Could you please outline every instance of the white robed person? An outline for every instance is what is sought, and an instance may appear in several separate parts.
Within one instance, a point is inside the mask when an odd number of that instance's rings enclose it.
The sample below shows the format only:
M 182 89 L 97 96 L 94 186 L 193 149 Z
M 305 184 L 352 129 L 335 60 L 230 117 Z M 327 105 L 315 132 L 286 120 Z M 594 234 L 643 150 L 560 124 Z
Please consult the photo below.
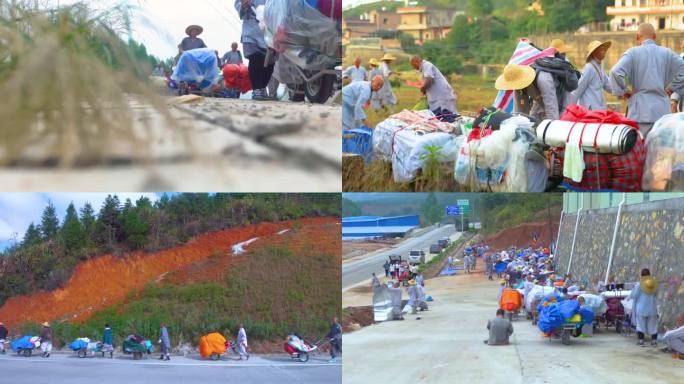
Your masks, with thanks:
M 650 273 L 649 269 L 645 268 L 641 270 L 641 279 L 631 291 L 629 298 L 633 301 L 633 305 L 632 318 L 636 323 L 638 339 L 638 345 L 644 346 L 644 338 L 646 334 L 651 336 L 651 346 L 657 346 L 657 325 L 658 321 L 657 312 L 657 281 Z
M 242 361 L 244 356 L 247 361 L 249 358 L 249 353 L 247 352 L 248 346 L 247 337 L 245 329 L 243 324 L 240 324 L 238 333 L 237 338 L 238 350 L 240 357 Z
M 390 67 L 390 65 L 396 58 L 390 54 L 385 54 L 380 60 L 380 72 L 384 80 L 384 83 L 381 89 L 377 91 L 377 99 L 379 102 L 381 108 L 385 107 L 392 113 L 394 112 L 394 108 L 397 104 L 397 100 L 391 86 L 390 79 L 389 79 L 393 72 Z
M 366 69 L 361 65 L 361 58 L 356 58 L 353 65 L 349 67 L 344 71 L 343 78 L 349 78 L 353 84 L 353 82 L 364 81 L 368 80 L 368 73 Z
M 343 88 L 343 109 L 342 113 L 343 117 L 343 130 L 349 130 L 359 128 L 367 124 L 367 119 L 364 108 L 369 103 L 372 92 L 377 92 L 384 83 L 382 76 L 377 76 L 370 81 L 360 81 L 349 84 Z
M 440 120 L 451 123 L 454 122 L 458 114 L 456 107 L 456 96 L 451 86 L 439 69 L 430 62 L 425 60 L 418 56 L 414 56 L 411 60 L 412 67 L 422 73 L 423 85 L 420 91 L 427 96 L 429 108 Z

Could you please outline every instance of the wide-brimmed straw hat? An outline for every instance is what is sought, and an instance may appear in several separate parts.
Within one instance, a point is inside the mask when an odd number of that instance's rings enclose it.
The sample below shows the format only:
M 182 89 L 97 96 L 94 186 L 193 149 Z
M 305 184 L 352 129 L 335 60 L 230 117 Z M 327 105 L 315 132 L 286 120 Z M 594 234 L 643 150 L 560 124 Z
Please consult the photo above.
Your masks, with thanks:
M 50 327 L 50 324 L 48 322 L 44 322 L 43 321 L 42 326 L 46 327 Z
M 503 74 L 496 80 L 495 87 L 498 90 L 520 90 L 528 87 L 534 80 L 536 76 L 536 73 L 534 69 L 528 66 L 509 64 L 504 69 Z
M 559 53 L 567 53 L 570 49 L 571 48 L 567 46 L 563 40 L 558 39 L 554 39 L 551 43 L 551 47 L 556 49 Z
M 411 285 L 416 285 L 416 281 L 413 279 L 412 279 L 408 281 L 408 284 Z
M 187 35 L 190 35 L 190 31 L 193 29 L 199 30 L 198 35 L 202 33 L 204 28 L 198 25 L 191 25 L 187 27 L 185 31 Z
M 592 58 L 593 54 L 596 50 L 602 46 L 606 46 L 606 50 L 610 48 L 612 44 L 612 41 L 600 42 L 602 41 L 592 41 L 588 46 L 588 52 L 589 52 L 586 59 L 588 61 Z
M 377 59 L 373 58 L 372 57 L 369 61 L 369 65 L 375 66 L 379 66 L 379 63 Z
M 652 294 L 656 293 L 657 289 L 657 280 L 652 276 L 643 276 L 640 280 L 640 288 L 644 293 L 648 294 Z
M 396 60 L 396 57 L 388 53 L 387 53 L 379 60 L 382 61 L 392 61 Z

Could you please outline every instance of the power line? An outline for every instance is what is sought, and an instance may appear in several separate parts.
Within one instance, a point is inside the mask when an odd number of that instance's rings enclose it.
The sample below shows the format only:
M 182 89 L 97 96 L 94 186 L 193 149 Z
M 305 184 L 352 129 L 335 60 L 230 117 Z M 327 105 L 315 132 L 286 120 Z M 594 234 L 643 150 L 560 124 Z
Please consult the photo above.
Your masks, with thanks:
M 225 20 L 229 25 L 233 31 L 239 34 L 242 32 L 235 26 L 234 22 L 230 20 L 226 17 L 225 12 L 220 10 L 220 6 L 218 7 L 215 5 L 217 4 L 212 1 L 214 0 L 207 0 L 207 3 Z M 229 15 L 232 12 L 228 12 Z

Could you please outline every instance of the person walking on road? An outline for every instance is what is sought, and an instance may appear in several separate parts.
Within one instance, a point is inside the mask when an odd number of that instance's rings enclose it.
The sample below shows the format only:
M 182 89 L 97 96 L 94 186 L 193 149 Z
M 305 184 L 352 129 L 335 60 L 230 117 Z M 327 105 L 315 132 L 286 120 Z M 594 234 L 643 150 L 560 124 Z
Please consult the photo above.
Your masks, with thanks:
M 43 327 L 41 332 L 40 339 L 42 353 L 42 357 L 46 358 L 50 357 L 51 352 L 53 344 L 52 345 L 53 339 L 53 330 L 48 322 L 44 322 L 42 325 Z
M 650 269 L 644 268 L 641 272 L 641 279 L 632 290 L 629 297 L 633 300 L 633 317 L 636 321 L 636 325 L 638 337 L 638 346 L 644 346 L 644 342 L 645 334 L 651 335 L 651 346 L 657 346 L 657 292 L 658 288 L 656 279 L 650 273 Z
M 203 40 L 198 37 L 203 32 L 203 28 L 198 25 L 192 25 L 187 27 L 185 32 L 189 36 L 184 38 L 179 46 L 183 51 L 189 51 L 194 49 L 207 48 L 207 47 Z
M 487 277 L 488 275 L 488 280 L 493 280 L 493 276 L 494 264 L 492 255 L 490 253 L 486 253 L 483 259 L 485 264 L 486 271 Z
M 103 333 L 103 337 L 102 341 L 103 345 L 102 351 L 108 353 L 112 353 L 113 351 L 113 332 L 109 324 L 105 324 L 105 328 Z
M 627 117 L 637 122 L 644 137 L 648 135 L 655 122 L 665 115 L 672 113 L 668 92 L 669 86 L 675 93 L 684 94 L 684 60 L 671 50 L 657 45 L 655 28 L 650 23 L 644 23 L 639 25 L 637 36 L 638 47 L 632 48 L 625 52 L 619 61 L 611 70 L 612 92 L 614 96 L 628 99 L 628 109 Z M 632 91 L 628 91 L 628 81 L 632 86 Z
M 0 352 L 1 354 L 5 354 L 5 343 L 7 342 L 8 338 L 9 332 L 4 323 L 0 322 Z
M 390 266 L 388 261 L 385 261 L 384 265 L 383 263 L 383 267 L 385 271 L 385 277 L 388 278 L 390 277 L 389 272 Z
M 160 336 L 159 341 L 161 348 L 161 353 L 160 360 L 165 360 L 170 361 L 170 351 L 171 345 L 169 336 L 167 328 L 165 324 L 161 322 L 160 327 Z
M 239 65 L 243 64 L 243 60 L 242 53 L 238 49 L 238 43 L 234 41 L 231 45 L 231 50 L 224 54 L 221 61 L 222 65 L 230 64 L 234 64 Z
M 504 318 L 504 310 L 500 308 L 496 310 L 496 317 L 493 319 L 488 321 L 487 328 L 489 331 L 489 339 L 483 342 L 491 346 L 502 345 L 509 345 L 509 338 L 513 333 L 513 327 L 510 321 Z
M 253 100 L 269 100 L 266 89 L 275 68 L 275 61 L 267 58 L 268 54 L 268 47 L 265 41 L 264 32 L 260 29 L 259 22 L 256 17 L 255 9 L 259 6 L 265 5 L 266 0 L 235 0 L 235 7 L 242 21 L 242 34 L 241 41 L 243 45 L 244 55 L 249 61 L 248 67 L 250 79 L 253 89 Z
M 242 323 L 239 325 L 239 329 L 237 337 L 238 351 L 240 356 L 240 360 L 243 360 L 243 356 L 247 360 L 249 360 L 248 345 L 247 337 L 246 332 Z
M 342 328 L 340 324 L 337 317 L 334 316 L 330 331 L 326 336 L 326 337 L 330 339 L 330 345 L 331 343 L 330 352 L 331 358 L 328 362 L 332 363 L 336 362 L 337 357 L 341 355 L 342 351 Z

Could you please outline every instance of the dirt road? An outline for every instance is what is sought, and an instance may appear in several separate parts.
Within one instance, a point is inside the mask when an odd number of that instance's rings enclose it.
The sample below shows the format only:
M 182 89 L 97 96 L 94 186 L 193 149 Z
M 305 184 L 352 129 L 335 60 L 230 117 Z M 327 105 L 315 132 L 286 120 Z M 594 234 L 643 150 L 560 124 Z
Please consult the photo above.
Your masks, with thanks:
M 0 168 L 0 178 L 6 191 L 116 191 L 163 190 L 201 191 L 223 190 L 256 192 L 277 190 L 282 192 L 301 191 L 338 192 L 341 188 L 341 138 L 340 134 L 341 108 L 337 105 L 328 106 L 286 102 L 255 102 L 250 100 L 205 99 L 195 104 L 169 104 L 173 125 L 152 108 L 131 100 L 131 106 L 140 125 L 137 143 L 143 146 L 136 148 L 130 138 L 120 138 L 108 143 L 101 156 L 104 161 L 98 164 L 85 164 L 75 169 L 61 169 L 55 166 L 54 149 L 58 145 L 55 137 L 44 137 L 25 152 L 23 157 L 11 167 Z
M 482 343 L 487 337 L 486 322 L 494 316 L 496 309 L 497 285 L 479 274 L 436 278 L 426 281 L 426 292 L 434 297 L 430 310 L 419 315 L 408 315 L 404 321 L 385 322 L 345 335 L 345 363 L 343 369 L 343 384 L 394 382 L 392 383 L 502 383 L 506 384 L 553 383 L 684 383 L 684 362 L 676 360 L 652 347 L 637 348 L 635 337 L 627 338 L 608 331 L 602 331 L 589 338 L 573 338 L 571 346 L 563 346 L 559 340 L 550 340 L 541 336 L 539 330 L 524 319 L 514 321 L 514 333 L 511 346 L 491 347 Z M 344 292 L 343 305 L 370 301 L 370 289 Z

